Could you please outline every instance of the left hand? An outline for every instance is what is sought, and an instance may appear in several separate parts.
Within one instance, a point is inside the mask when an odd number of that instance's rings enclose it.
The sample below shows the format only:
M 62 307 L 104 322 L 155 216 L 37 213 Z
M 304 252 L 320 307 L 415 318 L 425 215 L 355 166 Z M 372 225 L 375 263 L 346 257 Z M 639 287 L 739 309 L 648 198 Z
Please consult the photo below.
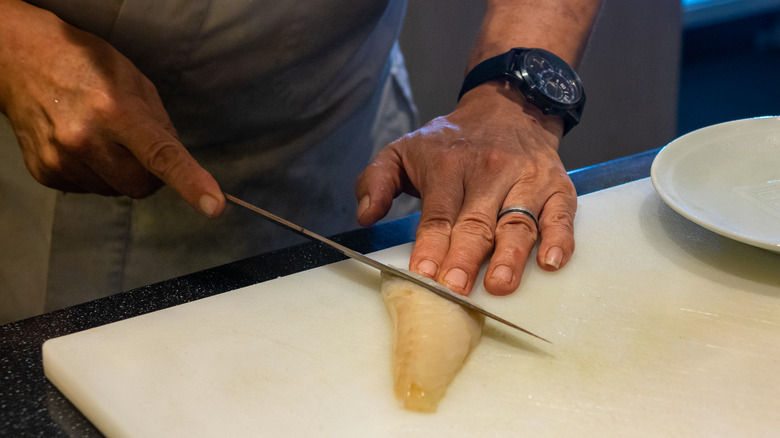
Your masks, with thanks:
M 490 294 L 505 295 L 517 290 L 528 257 L 541 234 L 537 262 L 542 269 L 555 270 L 565 265 L 574 251 L 573 223 L 577 204 L 576 191 L 556 152 L 562 131 L 562 122 L 559 118 L 545 115 L 524 100 L 518 93 L 499 82 L 489 82 L 473 89 L 463 97 L 455 111 L 436 120 L 386 146 L 357 180 L 356 196 L 360 202 L 358 219 L 363 226 L 373 224 L 387 214 L 394 198 L 404 191 L 422 198 L 422 211 L 410 264 L 411 270 L 440 282 L 458 293 L 468 294 L 472 289 L 483 261 L 492 252 L 485 278 L 485 287 Z M 523 206 L 533 211 L 538 219 L 540 230 L 529 217 L 514 212 L 497 221 L 498 212 L 506 206 Z

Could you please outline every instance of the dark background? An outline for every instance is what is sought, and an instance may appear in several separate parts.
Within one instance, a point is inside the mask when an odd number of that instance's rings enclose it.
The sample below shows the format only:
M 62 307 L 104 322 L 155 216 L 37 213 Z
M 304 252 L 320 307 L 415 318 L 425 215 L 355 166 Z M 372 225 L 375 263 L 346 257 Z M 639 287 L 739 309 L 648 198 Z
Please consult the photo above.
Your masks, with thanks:
M 742 118 L 769 115 L 780 115 L 780 12 L 776 9 L 740 18 L 732 18 L 702 26 L 684 29 L 683 38 L 678 114 L 678 135 L 712 124 Z

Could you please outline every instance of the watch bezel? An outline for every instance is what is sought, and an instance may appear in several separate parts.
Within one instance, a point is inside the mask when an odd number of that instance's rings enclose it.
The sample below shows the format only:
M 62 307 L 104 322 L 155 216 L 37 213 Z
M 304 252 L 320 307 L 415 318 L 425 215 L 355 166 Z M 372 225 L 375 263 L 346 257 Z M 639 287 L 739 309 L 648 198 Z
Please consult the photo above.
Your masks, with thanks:
M 526 49 L 517 51 L 507 72 L 509 77 L 521 90 L 528 101 L 536 106 L 546 114 L 562 115 L 581 106 L 585 98 L 584 90 L 579 76 L 568 64 L 555 54 L 542 49 Z M 540 89 L 537 82 L 526 68 L 526 60 L 532 55 L 537 55 L 550 62 L 557 68 L 564 69 L 566 78 L 575 87 L 577 92 L 576 99 L 569 103 L 564 102 L 555 99 Z

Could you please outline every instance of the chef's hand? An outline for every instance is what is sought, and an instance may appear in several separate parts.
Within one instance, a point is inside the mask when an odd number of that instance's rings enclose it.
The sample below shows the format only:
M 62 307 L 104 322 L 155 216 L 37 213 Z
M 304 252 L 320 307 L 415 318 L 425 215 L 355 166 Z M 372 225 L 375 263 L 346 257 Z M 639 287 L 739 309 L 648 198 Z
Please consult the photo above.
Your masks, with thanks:
M 68 25 L 52 14 L 17 0 L 0 0 L 4 15 L 0 38 L 0 107 L 10 120 L 21 147 L 26 166 L 35 179 L 46 186 L 65 191 L 94 193 L 111 196 L 124 195 L 137 199 L 150 195 L 164 183 L 169 185 L 188 202 L 206 215 L 216 216 L 224 209 L 225 201 L 217 183 L 207 171 L 201 168 L 180 142 L 153 84 L 127 59 L 102 39 Z
M 464 95 L 455 111 L 388 145 L 358 179 L 356 194 L 359 201 L 358 219 L 363 226 L 375 223 L 388 212 L 394 198 L 402 192 L 421 196 L 422 210 L 414 248 L 410 262 L 410 269 L 445 284 L 456 292 L 466 295 L 471 291 L 483 261 L 492 252 L 485 278 L 486 291 L 496 295 L 506 295 L 517 289 L 527 260 L 537 240 L 541 236 L 537 262 L 544 270 L 556 270 L 566 264 L 574 250 L 573 224 L 577 203 L 576 192 L 557 154 L 557 148 L 562 132 L 562 121 L 556 117 L 543 115 L 538 109 L 526 103 L 516 90 L 510 89 L 500 82 L 490 82 L 475 88 Z M 521 213 L 511 213 L 497 220 L 500 209 L 509 206 L 524 206 L 538 216 L 539 230 L 531 218 Z

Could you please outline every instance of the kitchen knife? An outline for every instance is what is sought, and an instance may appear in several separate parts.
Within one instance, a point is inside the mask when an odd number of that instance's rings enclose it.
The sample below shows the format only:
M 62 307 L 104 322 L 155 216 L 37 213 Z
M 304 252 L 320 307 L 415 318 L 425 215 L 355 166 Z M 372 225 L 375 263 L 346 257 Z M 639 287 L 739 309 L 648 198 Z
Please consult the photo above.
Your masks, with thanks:
M 293 223 L 229 194 L 224 193 L 226 199 L 255 212 L 259 214 L 267 220 L 305 237 L 321 242 L 349 257 L 381 271 L 404 279 L 421 286 L 442 297 L 463 307 L 477 312 L 487 317 L 532 336 L 549 343 L 550 341 L 488 311 L 473 303 L 466 297 L 455 293 L 448 288 L 428 278 L 404 269 L 400 269 L 380 262 Z

